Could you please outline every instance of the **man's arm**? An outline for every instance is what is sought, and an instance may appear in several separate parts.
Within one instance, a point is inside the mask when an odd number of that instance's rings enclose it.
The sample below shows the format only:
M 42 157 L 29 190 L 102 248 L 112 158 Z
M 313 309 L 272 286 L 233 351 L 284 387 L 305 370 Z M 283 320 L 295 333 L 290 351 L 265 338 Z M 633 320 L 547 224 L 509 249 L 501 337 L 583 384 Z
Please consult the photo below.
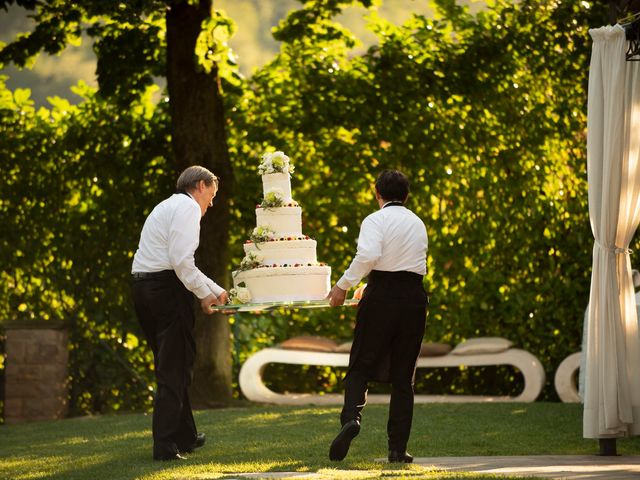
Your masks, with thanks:
M 173 269 L 186 288 L 195 294 L 201 301 L 201 306 L 206 313 L 211 313 L 209 306 L 219 304 L 222 296 L 226 294 L 225 290 L 210 279 L 196 267 L 194 255 L 199 243 L 200 223 L 201 215 L 198 206 L 187 205 L 182 209 L 176 210 L 170 229 L 168 241 L 169 259 Z M 209 296 L 214 296 L 216 301 L 211 303 Z
M 338 306 L 343 304 L 348 290 L 359 283 L 373 268 L 380 257 L 382 252 L 382 229 L 375 217 L 368 216 L 362 223 L 358 241 L 357 252 L 349 267 L 331 290 L 327 298 L 332 306 Z

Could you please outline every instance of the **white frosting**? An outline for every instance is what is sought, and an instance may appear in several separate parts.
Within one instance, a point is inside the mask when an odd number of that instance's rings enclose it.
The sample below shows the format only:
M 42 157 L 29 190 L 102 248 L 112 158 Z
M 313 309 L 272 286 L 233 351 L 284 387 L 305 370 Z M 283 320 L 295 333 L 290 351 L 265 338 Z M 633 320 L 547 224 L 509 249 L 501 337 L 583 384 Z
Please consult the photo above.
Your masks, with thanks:
M 239 283 L 244 283 L 251 293 L 251 303 L 282 301 L 304 301 L 325 299 L 330 289 L 330 278 L 331 268 L 327 265 L 306 267 L 271 267 L 259 268 L 243 271 L 233 272 L 234 287 L 237 288 Z
M 290 236 L 295 237 L 302 235 L 301 218 L 301 207 L 277 207 L 275 208 L 257 208 L 256 213 L 257 227 L 264 226 L 275 232 L 275 237 L 286 237 Z
M 258 244 L 252 243 L 244 244 L 244 248 L 245 254 L 252 252 L 256 253 L 262 256 L 264 264 L 269 265 L 276 264 L 280 265 L 284 264 L 293 265 L 298 264 L 317 263 L 316 250 L 316 240 L 305 239 L 303 240 L 295 240 L 264 242 Z
M 263 191 L 263 197 L 268 192 L 275 189 L 279 189 L 283 192 L 284 196 L 283 200 L 287 203 L 292 201 L 290 174 L 288 173 L 277 173 L 262 175 Z

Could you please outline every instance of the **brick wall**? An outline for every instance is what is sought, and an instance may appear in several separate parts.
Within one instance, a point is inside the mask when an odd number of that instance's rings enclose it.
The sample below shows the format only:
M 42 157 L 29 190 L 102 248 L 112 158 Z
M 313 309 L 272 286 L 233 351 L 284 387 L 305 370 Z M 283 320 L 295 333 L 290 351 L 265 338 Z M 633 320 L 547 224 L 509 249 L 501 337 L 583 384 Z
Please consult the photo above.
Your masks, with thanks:
M 16 423 L 26 421 L 56 419 L 65 417 L 68 410 L 68 330 L 61 324 L 51 324 L 40 322 L 21 322 L 13 324 L 5 324 L 6 332 L 5 394 L 4 415 L 5 423 Z

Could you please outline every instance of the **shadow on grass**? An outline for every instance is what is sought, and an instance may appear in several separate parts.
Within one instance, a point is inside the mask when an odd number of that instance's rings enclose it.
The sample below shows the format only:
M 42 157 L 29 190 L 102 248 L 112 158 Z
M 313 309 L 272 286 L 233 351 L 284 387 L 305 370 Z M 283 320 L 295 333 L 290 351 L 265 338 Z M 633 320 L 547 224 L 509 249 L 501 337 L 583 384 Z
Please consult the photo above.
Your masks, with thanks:
M 196 423 L 207 435 L 207 445 L 191 454 L 186 462 L 152 462 L 151 418 L 147 415 L 125 415 L 79 418 L 60 421 L 4 426 L 0 438 L 0 478 L 7 479 L 47 478 L 56 479 L 148 478 L 184 478 L 194 474 L 211 473 L 212 477 L 239 472 L 305 470 L 309 461 L 317 461 L 316 457 L 306 453 L 319 448 L 324 439 L 311 429 L 301 428 L 299 412 L 276 412 L 249 408 L 196 412 Z
M 195 413 L 197 428 L 208 436 L 206 445 L 189 456 L 186 462 L 152 462 L 151 416 L 140 414 L 89 417 L 0 427 L 0 478 L 23 480 L 41 478 L 72 480 L 79 479 L 197 479 L 234 478 L 233 474 L 280 471 L 321 472 L 323 478 L 340 478 L 345 471 L 350 471 L 349 478 L 374 478 L 379 475 L 433 478 L 434 470 L 416 465 L 401 467 L 375 461 L 386 456 L 386 405 L 372 405 L 365 408 L 361 434 L 354 441 L 345 462 L 328 461 L 328 446 L 339 430 L 339 407 L 256 407 L 201 411 Z M 528 404 L 431 404 L 416 406 L 410 450 L 417 457 L 495 455 L 596 454 L 597 442 L 582 439 L 582 409 L 580 405 L 534 403 Z M 619 453 L 627 454 L 640 452 L 640 439 L 636 438 L 619 442 Z M 451 475 L 437 478 L 460 478 Z

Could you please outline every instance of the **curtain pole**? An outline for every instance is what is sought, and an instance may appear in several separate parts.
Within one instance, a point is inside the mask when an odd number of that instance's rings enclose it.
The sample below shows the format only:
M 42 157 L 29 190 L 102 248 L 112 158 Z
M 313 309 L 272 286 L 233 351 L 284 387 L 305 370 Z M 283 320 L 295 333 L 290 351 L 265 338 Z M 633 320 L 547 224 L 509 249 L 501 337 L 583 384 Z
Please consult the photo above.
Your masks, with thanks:
M 617 456 L 617 442 L 615 438 L 599 438 L 599 455 L 604 456 Z M 618 3 L 622 3 L 622 0 L 609 0 L 609 24 L 614 25 L 617 23 L 618 13 Z

